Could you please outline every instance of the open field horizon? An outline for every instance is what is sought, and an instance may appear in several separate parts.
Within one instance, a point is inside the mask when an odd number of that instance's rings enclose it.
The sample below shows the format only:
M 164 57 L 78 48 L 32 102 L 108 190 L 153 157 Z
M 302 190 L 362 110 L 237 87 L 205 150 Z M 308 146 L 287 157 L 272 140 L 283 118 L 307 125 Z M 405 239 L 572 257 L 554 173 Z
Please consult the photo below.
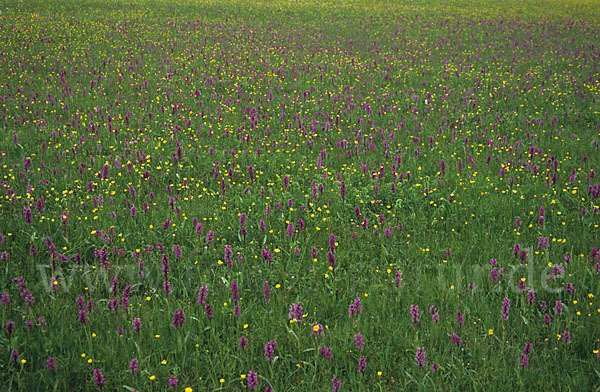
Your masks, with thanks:
M 596 1 L 324 1 L 22 1 L 0 3 L 0 267 L 4 272 L 0 285 L 0 389 L 5 390 L 241 391 L 552 390 L 598 390 L 600 386 L 600 177 L 600 4 Z

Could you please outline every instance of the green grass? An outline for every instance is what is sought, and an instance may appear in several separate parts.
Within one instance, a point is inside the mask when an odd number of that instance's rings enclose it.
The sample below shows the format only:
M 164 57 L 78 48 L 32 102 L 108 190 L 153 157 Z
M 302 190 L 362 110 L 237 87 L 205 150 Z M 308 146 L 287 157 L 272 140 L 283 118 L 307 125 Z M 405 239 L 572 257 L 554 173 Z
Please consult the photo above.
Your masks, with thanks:
M 51 1 L 4 2 L 0 6 L 0 267 L 3 271 L 0 289 L 10 300 L 0 305 L 0 385 L 3 390 L 248 390 L 249 371 L 258 373 L 258 390 L 331 390 L 334 376 L 345 391 L 446 390 L 599 390 L 599 207 L 600 65 L 598 12 L 596 1 L 365 2 Z M 207 287 L 213 318 L 196 301 L 201 284 Z M 290 306 L 299 302 L 303 308 L 302 321 L 289 320 Z M 172 324 L 175 310 L 183 310 L 186 322 L 178 329 Z M 266 360 L 265 343 L 277 341 L 274 360 Z M 416 352 L 422 346 L 426 353 L 426 367 L 416 366 Z M 349 307 L 359 297 L 363 312 L 349 318 Z M 234 279 L 239 287 L 239 316 L 230 287 Z M 524 369 L 520 362 L 527 342 L 534 345 Z M 97 386 L 93 369 L 101 369 L 106 384 Z M 79 296 L 85 304 L 87 323 L 80 322 Z M 323 325 L 323 336 L 312 336 L 312 323 Z M 511 300 L 507 319 L 501 317 L 504 298 Z M 419 306 L 419 323 L 411 318 L 411 305 Z M 263 282 L 271 287 L 271 301 L 264 300 Z M 128 364 L 137 357 L 140 372 L 133 374 Z M 362 351 L 354 343 L 359 332 L 366 343 Z M 363 355 L 367 365 L 362 375 L 357 364 Z M 439 322 L 434 323 L 430 307 L 438 308 Z M 47 369 L 47 359 L 55 358 L 56 370 Z M 331 361 L 318 352 L 331 347 Z M 239 346 L 240 336 L 249 339 L 245 350 Z M 535 302 L 528 303 L 528 290 L 535 291 Z M 133 331 L 135 318 L 141 319 L 141 330 Z M 164 274 L 164 256 L 169 259 L 170 271 Z M 231 247 L 233 267 L 225 259 Z M 126 285 L 128 304 L 121 305 Z M 25 289 L 36 299 L 28 304 Z M 107 306 L 117 300 L 117 313 Z M 168 386 L 173 375 L 179 385 Z

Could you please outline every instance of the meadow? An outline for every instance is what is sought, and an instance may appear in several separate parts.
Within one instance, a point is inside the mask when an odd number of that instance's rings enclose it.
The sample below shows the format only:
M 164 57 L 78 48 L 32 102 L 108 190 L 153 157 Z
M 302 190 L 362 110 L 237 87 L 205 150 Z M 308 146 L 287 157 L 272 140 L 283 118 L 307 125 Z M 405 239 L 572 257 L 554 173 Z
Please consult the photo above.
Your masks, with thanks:
M 0 388 L 4 391 L 199 391 L 600 390 L 600 150 L 600 4 L 594 0 L 487 1 L 333 1 L 22 0 L 0 2 L 0 333 Z

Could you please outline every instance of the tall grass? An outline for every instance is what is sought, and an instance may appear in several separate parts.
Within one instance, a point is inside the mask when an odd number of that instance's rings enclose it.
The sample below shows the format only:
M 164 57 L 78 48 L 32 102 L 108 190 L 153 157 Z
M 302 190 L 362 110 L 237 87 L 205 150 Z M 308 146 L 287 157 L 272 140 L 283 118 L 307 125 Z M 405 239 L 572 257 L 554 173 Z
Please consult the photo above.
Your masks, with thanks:
M 3 2 L 0 11 L 0 138 L 0 253 L 1 283 L 0 383 L 4 390 L 349 390 L 596 390 L 599 386 L 599 196 L 600 62 L 598 10 L 594 1 L 486 2 L 288 1 L 265 2 L 167 1 L 49 1 Z

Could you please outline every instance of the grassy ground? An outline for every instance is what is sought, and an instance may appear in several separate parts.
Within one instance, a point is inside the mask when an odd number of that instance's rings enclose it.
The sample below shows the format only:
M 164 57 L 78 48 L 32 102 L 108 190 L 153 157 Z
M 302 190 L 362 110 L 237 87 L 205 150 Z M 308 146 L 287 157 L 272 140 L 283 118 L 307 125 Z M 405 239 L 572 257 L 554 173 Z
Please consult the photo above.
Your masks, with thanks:
M 53 1 L 3 2 L 0 6 L 0 267 L 4 272 L 1 284 L 0 383 L 4 390 L 335 390 L 372 390 L 598 390 L 599 383 L 600 312 L 599 159 L 600 115 L 600 9 L 595 1 L 355 2 Z

